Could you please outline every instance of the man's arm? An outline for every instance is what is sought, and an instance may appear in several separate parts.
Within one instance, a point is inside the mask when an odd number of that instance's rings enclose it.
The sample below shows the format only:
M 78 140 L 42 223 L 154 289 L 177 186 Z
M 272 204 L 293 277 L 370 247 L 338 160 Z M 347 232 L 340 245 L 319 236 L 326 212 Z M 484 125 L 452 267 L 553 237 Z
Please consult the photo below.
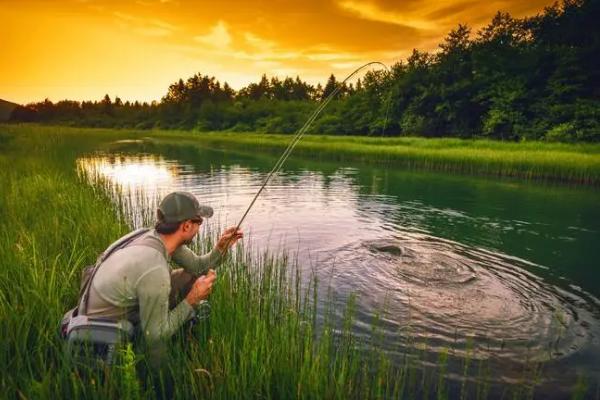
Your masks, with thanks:
M 146 339 L 151 342 L 170 337 L 193 315 L 193 307 L 185 300 L 178 304 L 173 310 L 169 310 L 170 277 L 167 269 L 162 266 L 156 266 L 141 276 L 136 285 L 136 289 L 138 297 L 140 313 L 140 321 L 142 330 Z
M 233 227 L 225 230 L 212 251 L 200 257 L 185 245 L 180 246 L 172 255 L 172 260 L 184 268 L 188 272 L 197 275 L 202 275 L 206 273 L 208 269 L 217 265 L 221 262 L 226 251 L 241 238 L 244 236 L 240 229 L 236 231 Z
M 186 271 L 195 275 L 204 275 L 208 270 L 210 268 L 219 264 L 222 260 L 222 254 L 216 247 L 211 251 L 205 255 L 199 256 L 186 246 L 184 245 L 178 247 L 172 255 L 172 260 L 186 270 Z

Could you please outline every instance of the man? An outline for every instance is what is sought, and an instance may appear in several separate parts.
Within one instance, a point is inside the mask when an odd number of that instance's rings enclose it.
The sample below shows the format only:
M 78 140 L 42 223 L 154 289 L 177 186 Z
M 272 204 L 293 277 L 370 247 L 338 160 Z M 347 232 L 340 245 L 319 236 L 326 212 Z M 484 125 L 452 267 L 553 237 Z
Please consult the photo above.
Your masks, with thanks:
M 127 246 L 116 251 L 103 261 L 93 279 L 90 286 L 86 315 L 90 317 L 116 320 L 124 318 L 139 326 L 146 340 L 152 343 L 168 338 L 195 315 L 194 309 L 210 295 L 216 274 L 212 268 L 220 262 L 227 250 L 243 236 L 241 230 L 227 229 L 219 239 L 214 249 L 205 255 L 199 256 L 187 247 L 196 235 L 204 219 L 213 215 L 212 207 L 200 205 L 194 195 L 186 192 L 172 192 L 161 201 L 157 211 L 157 222 L 154 228 L 143 234 Z M 169 264 L 171 260 L 183 268 L 172 270 Z

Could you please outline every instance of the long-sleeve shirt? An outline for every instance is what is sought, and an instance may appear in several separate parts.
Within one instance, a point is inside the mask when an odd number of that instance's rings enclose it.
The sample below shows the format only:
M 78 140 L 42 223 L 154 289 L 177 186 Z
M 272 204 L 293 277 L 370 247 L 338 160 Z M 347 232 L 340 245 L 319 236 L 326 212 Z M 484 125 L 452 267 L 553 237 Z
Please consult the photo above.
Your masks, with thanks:
M 185 245 L 179 246 L 170 258 L 159 234 L 153 229 L 141 236 L 139 240 L 154 241 L 152 246 L 133 244 L 114 252 L 102 263 L 92 281 L 86 315 L 114 319 L 125 318 L 135 323 L 139 322 L 146 339 L 152 341 L 169 337 L 189 319 L 193 316 L 193 308 L 186 300 L 182 301 L 173 309 L 169 311 L 169 296 L 171 289 L 171 269 L 169 261 L 173 261 L 194 275 L 201 275 L 206 273 L 210 267 L 217 265 L 221 260 L 221 253 L 216 248 L 206 255 L 198 256 Z

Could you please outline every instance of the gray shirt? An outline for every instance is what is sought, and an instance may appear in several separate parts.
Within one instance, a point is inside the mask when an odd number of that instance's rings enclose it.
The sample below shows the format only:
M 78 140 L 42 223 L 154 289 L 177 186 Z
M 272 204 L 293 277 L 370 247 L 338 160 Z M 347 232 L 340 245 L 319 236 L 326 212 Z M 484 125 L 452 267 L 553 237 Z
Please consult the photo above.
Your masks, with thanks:
M 139 322 L 146 339 L 152 341 L 169 337 L 193 315 L 193 308 L 184 300 L 171 310 L 169 308 L 169 296 L 171 289 L 171 269 L 169 261 L 173 261 L 194 275 L 201 275 L 206 273 L 210 267 L 217 265 L 221 260 L 221 253 L 216 248 L 206 255 L 198 256 L 185 245 L 180 246 L 169 258 L 160 235 L 153 229 L 141 236 L 157 242 L 152 247 L 134 244 L 114 252 L 102 263 L 92 282 L 87 310 L 87 315 L 114 319 L 126 318 L 135 323 Z

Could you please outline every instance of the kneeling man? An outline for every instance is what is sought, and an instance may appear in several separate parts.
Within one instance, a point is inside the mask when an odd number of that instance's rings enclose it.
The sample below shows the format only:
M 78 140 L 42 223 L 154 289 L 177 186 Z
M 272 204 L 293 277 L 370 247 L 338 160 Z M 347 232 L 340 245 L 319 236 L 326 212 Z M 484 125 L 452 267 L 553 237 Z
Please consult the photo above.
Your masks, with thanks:
M 185 192 L 172 192 L 162 200 L 157 211 L 157 222 L 154 229 L 133 232 L 128 236 L 138 235 L 129 244 L 111 253 L 99 266 L 90 285 L 85 314 L 89 317 L 116 320 L 125 319 L 140 327 L 147 342 L 153 343 L 170 337 L 187 321 L 194 317 L 196 307 L 210 295 L 216 274 L 212 268 L 219 264 L 227 250 L 244 235 L 241 231 L 231 227 L 224 232 L 213 249 L 207 254 L 199 256 L 187 246 L 197 234 L 204 219 L 213 215 L 212 207 L 200 204 L 193 194 Z M 169 266 L 171 261 L 179 265 L 181 269 L 173 269 Z

